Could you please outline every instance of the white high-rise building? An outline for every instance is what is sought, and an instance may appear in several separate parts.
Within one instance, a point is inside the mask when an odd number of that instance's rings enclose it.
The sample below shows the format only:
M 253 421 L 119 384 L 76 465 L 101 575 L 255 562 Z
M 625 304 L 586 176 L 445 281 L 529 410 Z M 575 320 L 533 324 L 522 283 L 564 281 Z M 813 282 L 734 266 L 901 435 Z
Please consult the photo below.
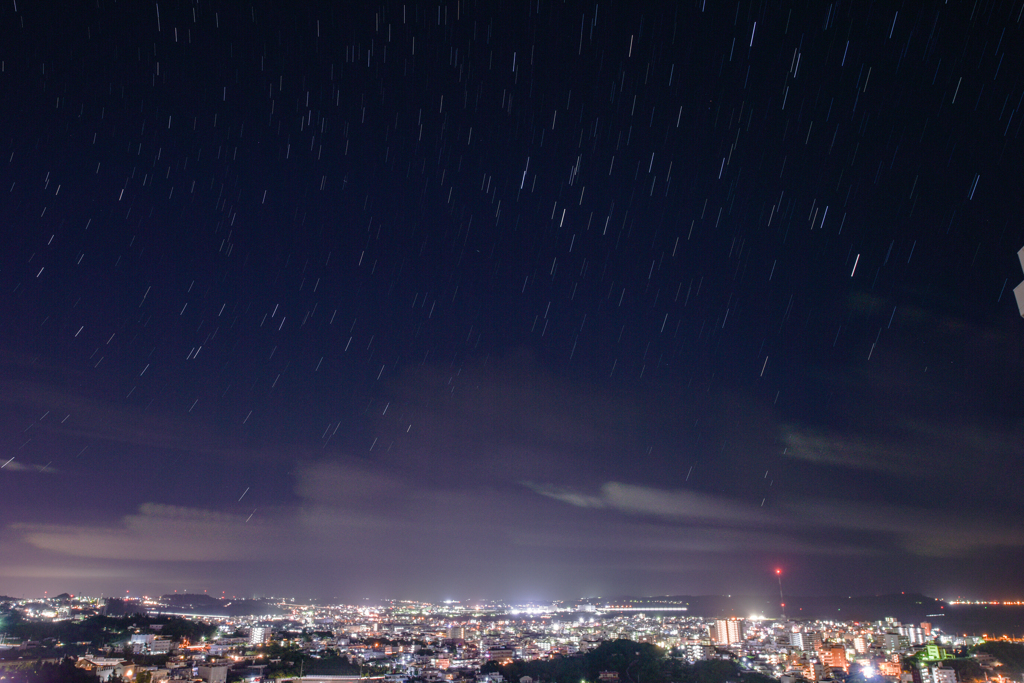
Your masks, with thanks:
M 902 625 L 897 628 L 898 633 L 908 639 L 910 645 L 919 645 L 923 644 L 928 640 L 927 635 L 921 627 L 909 625 Z
M 257 626 L 251 628 L 249 639 L 249 645 L 261 645 L 270 641 L 272 633 L 270 628 Z
M 790 634 L 790 645 L 795 648 L 806 652 L 810 652 L 816 650 L 821 645 L 822 637 L 820 633 L 812 631 L 801 632 L 797 631 Z
M 709 629 L 713 642 L 717 645 L 721 645 L 726 646 L 743 642 L 743 622 L 738 619 L 717 619 Z

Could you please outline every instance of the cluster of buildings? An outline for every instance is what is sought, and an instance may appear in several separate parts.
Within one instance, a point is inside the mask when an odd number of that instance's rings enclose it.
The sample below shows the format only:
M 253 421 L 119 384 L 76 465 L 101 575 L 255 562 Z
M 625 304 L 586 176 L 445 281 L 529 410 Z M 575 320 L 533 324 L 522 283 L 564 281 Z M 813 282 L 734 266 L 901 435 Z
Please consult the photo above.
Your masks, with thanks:
M 217 625 L 215 636 L 197 643 L 179 642 L 153 628 L 137 628 L 104 652 L 80 657 L 78 665 L 96 672 L 103 681 L 115 674 L 126 680 L 143 673 L 153 683 L 184 681 L 224 683 L 230 678 L 253 682 L 281 676 L 283 653 L 301 653 L 314 671 L 297 673 L 307 683 L 337 683 L 361 675 L 389 683 L 533 683 L 529 681 L 504 681 L 499 674 L 481 672 L 488 662 L 506 663 L 515 660 L 539 660 L 591 651 L 605 641 L 622 639 L 655 644 L 673 656 L 690 662 L 724 657 L 785 683 L 844 681 L 852 676 L 881 683 L 959 683 L 949 652 L 976 643 L 981 639 L 944 635 L 928 623 L 903 624 L 891 618 L 871 623 L 859 622 L 722 618 L 712 619 L 690 615 L 681 607 L 646 605 L 642 608 L 627 606 L 563 605 L 537 606 L 434 604 L 395 601 L 375 606 L 303 605 L 281 600 L 277 616 L 219 617 L 208 615 L 183 615 Z M 359 670 L 346 676 L 314 675 L 317 661 L 343 656 Z M 134 655 L 165 655 L 159 666 L 142 667 L 114 654 L 130 651 Z M 76 609 L 37 611 L 37 619 L 75 619 Z M 994 681 L 1000 678 L 995 661 L 979 661 Z M 144 604 L 151 614 L 160 612 L 159 601 L 150 600 Z
M 708 634 L 717 652 L 728 651 L 739 657 L 753 669 L 778 679 L 783 683 L 837 681 L 846 680 L 854 670 L 861 678 L 903 683 L 959 683 L 957 670 L 949 665 L 954 656 L 949 651 L 982 642 L 979 638 L 945 635 L 927 622 L 919 624 L 902 624 L 891 617 L 875 623 L 827 621 L 801 621 L 797 622 L 731 619 L 718 619 L 709 625 Z M 992 681 L 1001 678 L 992 661 L 981 660 L 979 667 L 990 669 Z
M 207 661 L 205 657 L 193 658 L 181 656 L 168 660 L 168 664 L 163 666 L 148 666 L 137 664 L 120 657 L 88 656 L 79 657 L 76 662 L 76 667 L 89 671 L 97 675 L 100 681 L 108 681 L 116 675 L 123 681 L 138 679 L 144 674 L 146 678 L 154 683 L 161 681 L 202 681 L 206 683 L 226 683 L 228 671 L 232 668 L 232 662 L 215 660 Z

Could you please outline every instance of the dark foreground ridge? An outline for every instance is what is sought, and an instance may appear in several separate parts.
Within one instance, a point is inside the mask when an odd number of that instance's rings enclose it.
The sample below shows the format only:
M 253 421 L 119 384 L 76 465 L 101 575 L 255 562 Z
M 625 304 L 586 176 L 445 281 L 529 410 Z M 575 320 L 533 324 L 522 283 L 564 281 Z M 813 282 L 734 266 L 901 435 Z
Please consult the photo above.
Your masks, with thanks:
M 746 671 L 735 659 L 718 659 L 690 662 L 666 655 L 664 651 L 652 644 L 621 639 L 604 642 L 592 651 L 573 656 L 531 661 L 518 660 L 503 665 L 492 661 L 482 668 L 483 673 L 498 672 L 508 681 L 522 681 L 525 676 L 539 683 L 577 683 L 581 681 L 613 680 L 620 683 L 720 683 L 742 681 L 746 683 L 771 683 L 776 680 L 754 671 Z

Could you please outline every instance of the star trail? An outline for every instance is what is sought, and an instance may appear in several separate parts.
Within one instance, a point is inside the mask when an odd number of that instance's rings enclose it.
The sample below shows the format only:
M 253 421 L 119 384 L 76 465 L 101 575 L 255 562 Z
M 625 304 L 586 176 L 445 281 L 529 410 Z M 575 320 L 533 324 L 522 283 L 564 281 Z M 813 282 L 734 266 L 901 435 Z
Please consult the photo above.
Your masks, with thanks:
M 794 595 L 917 590 L 986 597 L 1019 592 L 1024 543 L 1020 456 L 1024 453 L 1024 327 L 1011 292 L 1020 279 L 1024 41 L 1020 0 L 933 5 L 763 2 L 257 2 L 8 3 L 0 7 L 0 85 L 5 123 L 0 150 L 0 558 L 0 593 L 201 590 L 308 596 L 543 599 L 606 594 L 773 592 L 780 566 Z

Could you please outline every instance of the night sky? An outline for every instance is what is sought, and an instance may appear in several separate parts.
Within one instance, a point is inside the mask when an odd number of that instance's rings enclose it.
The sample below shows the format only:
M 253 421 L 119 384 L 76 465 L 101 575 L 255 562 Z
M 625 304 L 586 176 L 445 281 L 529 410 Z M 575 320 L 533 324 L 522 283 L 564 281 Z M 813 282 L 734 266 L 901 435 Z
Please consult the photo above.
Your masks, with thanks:
M 0 594 L 196 592 L 337 597 L 548 599 L 617 594 L 772 593 L 778 566 L 788 593 L 807 595 L 921 591 L 940 597 L 1019 598 L 1024 591 L 1024 328 L 1011 289 L 1024 278 L 1016 253 L 1024 244 L 1024 40 L 1021 1 L 928 3 L 506 2 L 36 2 L 7 0 L 0 8 L 0 231 Z

